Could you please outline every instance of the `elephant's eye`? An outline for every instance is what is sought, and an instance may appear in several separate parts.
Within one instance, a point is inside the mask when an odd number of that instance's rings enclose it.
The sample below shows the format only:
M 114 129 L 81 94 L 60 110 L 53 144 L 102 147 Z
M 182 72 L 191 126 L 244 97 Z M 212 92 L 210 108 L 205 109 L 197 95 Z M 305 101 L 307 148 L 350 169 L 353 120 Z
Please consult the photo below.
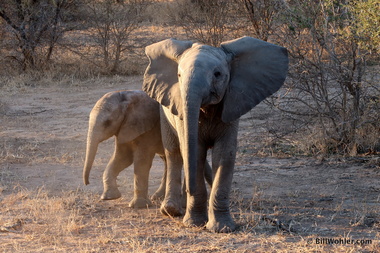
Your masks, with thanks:
M 181 75 L 182 74 L 178 73 L 178 77 L 181 77 Z
M 221 77 L 221 73 L 218 71 L 217 70 L 214 74 L 214 75 L 217 79 L 220 75 Z

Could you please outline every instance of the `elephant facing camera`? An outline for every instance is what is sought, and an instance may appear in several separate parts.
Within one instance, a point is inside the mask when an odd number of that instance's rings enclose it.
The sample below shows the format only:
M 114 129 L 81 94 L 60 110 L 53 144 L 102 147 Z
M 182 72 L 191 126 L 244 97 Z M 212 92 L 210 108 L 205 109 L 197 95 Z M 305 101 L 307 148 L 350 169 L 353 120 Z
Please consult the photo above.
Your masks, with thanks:
M 144 75 L 143 90 L 161 105 L 161 130 L 163 134 L 162 140 L 168 164 L 167 173 L 167 187 L 166 194 L 161 206 L 161 212 L 170 215 L 178 213 L 178 202 L 180 198 L 180 181 L 182 166 L 185 171 L 187 199 L 186 212 L 182 222 L 187 226 L 191 227 L 195 226 L 200 227 L 205 226 L 208 230 L 216 232 L 230 232 L 235 230 L 236 226 L 230 214 L 229 205 L 230 192 L 236 153 L 239 118 L 276 91 L 283 85 L 287 74 L 288 66 L 288 56 L 285 48 L 257 39 L 249 37 L 244 37 L 225 42 L 218 47 L 214 47 L 191 42 L 168 39 L 148 46 L 145 51 L 150 61 Z M 208 197 L 203 177 L 208 149 L 211 149 L 213 182 L 211 191 Z

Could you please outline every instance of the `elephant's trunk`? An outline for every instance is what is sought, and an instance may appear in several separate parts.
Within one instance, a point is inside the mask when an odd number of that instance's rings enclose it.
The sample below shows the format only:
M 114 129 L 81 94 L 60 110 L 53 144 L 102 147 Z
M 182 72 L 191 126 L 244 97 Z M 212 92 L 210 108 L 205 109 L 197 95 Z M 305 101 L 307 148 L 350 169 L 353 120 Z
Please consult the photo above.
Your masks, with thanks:
M 89 184 L 89 176 L 95 157 L 98 148 L 99 142 L 96 137 L 96 134 L 94 134 L 93 129 L 89 129 L 88 135 L 87 137 L 86 154 L 84 166 L 83 171 L 83 176 L 84 184 L 87 185 Z
M 183 138 L 185 150 L 182 150 L 182 155 L 184 163 L 184 167 L 186 182 L 187 189 L 190 195 L 194 195 L 196 190 L 196 180 L 198 160 L 198 141 L 199 115 L 201 103 L 201 97 L 196 94 L 187 93 L 187 95 L 184 100 L 184 110 L 183 114 L 184 126 L 184 134 Z

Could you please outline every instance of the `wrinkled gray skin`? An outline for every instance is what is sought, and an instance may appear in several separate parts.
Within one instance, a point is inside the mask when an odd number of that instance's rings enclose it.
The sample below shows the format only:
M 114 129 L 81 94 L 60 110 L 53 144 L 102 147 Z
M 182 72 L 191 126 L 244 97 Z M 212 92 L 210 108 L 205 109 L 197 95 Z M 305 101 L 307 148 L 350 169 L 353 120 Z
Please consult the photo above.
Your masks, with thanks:
M 85 165 L 83 169 L 83 177 L 85 185 L 89 184 L 89 175 L 97 150 L 99 143 L 115 135 L 115 148 L 114 153 L 105 170 L 103 176 L 104 191 L 101 197 L 104 200 L 116 199 L 122 196 L 116 184 L 116 179 L 120 172 L 133 163 L 134 165 L 134 195 L 133 200 L 129 203 L 130 207 L 140 208 L 152 205 L 148 197 L 148 183 L 149 173 L 155 153 L 159 155 L 164 159 L 164 150 L 162 145 L 160 127 L 159 104 L 148 96 L 142 91 L 121 91 L 107 93 L 100 99 L 96 103 L 90 114 Z M 164 189 L 158 189 L 162 191 L 157 193 L 158 198 Z
M 109 92 L 99 99 L 90 113 L 89 126 L 87 140 L 86 158 L 83 170 L 83 177 L 85 185 L 89 185 L 89 176 L 98 147 L 101 142 L 115 135 L 115 148 L 114 153 L 105 170 L 103 176 L 103 181 L 104 189 L 101 199 L 106 200 L 116 199 L 122 196 L 117 186 L 116 179 L 120 172 L 134 163 L 134 198 L 129 204 L 130 207 L 141 208 L 152 205 L 148 197 L 148 183 L 149 173 L 154 155 L 157 154 L 164 160 L 165 166 L 165 171 L 163 175 L 159 189 L 153 194 L 152 199 L 160 199 L 165 195 L 166 179 L 166 162 L 163 145 L 161 140 L 160 121 L 159 104 L 148 96 L 142 91 L 121 91 L 117 92 Z M 207 162 L 205 174 L 205 178 L 211 186 L 212 180 L 211 169 Z
M 187 196 L 187 204 L 186 211 L 183 221 L 186 226 L 204 226 L 211 231 L 220 232 L 230 232 L 235 230 L 235 224 L 231 217 L 229 209 L 229 198 L 236 153 L 238 125 L 239 118 L 267 97 L 277 91 L 282 85 L 286 77 L 288 66 L 287 49 L 256 39 L 248 37 L 244 37 L 235 40 L 222 43 L 219 48 L 193 43 L 189 41 L 180 41 L 169 39 L 151 45 L 146 48 L 146 53 L 150 61 L 144 76 L 143 90 L 162 105 L 161 110 L 161 128 L 168 168 L 166 191 L 165 198 L 161 206 L 161 212 L 170 215 L 178 215 L 182 213 L 179 203 L 181 182 L 181 169 L 183 164 L 186 178 Z M 212 161 L 213 183 L 209 198 L 207 203 L 207 193 L 203 177 L 206 152 L 212 147 Z

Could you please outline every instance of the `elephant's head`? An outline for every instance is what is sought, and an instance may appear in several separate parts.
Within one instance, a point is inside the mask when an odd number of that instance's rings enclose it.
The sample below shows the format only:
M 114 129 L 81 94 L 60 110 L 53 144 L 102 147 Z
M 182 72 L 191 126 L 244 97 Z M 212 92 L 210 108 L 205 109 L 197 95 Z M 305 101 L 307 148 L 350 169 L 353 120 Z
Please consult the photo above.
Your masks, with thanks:
M 146 53 L 150 61 L 144 76 L 143 90 L 162 105 L 170 109 L 172 113 L 184 120 L 185 135 L 185 142 L 189 149 L 185 151 L 184 164 L 185 170 L 196 165 L 199 110 L 203 107 L 214 104 L 220 108 L 222 121 L 226 123 L 237 119 L 280 88 L 284 82 L 288 68 L 287 49 L 250 37 L 243 37 L 238 39 L 222 43 L 219 48 L 193 43 L 189 41 L 181 41 L 169 39 L 151 45 L 146 48 Z M 190 184 L 190 193 L 192 188 Z

